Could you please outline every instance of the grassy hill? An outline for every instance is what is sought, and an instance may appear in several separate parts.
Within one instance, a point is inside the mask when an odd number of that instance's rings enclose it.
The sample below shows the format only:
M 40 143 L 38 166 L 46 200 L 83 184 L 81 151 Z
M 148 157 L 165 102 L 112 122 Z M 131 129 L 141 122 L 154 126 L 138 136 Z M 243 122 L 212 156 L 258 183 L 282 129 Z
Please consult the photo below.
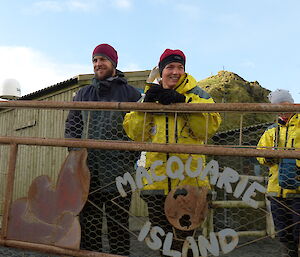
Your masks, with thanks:
M 216 103 L 264 103 L 268 102 L 267 95 L 269 94 L 270 90 L 261 87 L 257 81 L 251 82 L 246 81 L 238 75 L 232 72 L 222 70 L 216 75 L 211 76 L 198 82 L 198 85 L 212 96 Z M 240 123 L 241 115 L 243 115 L 243 126 L 248 126 L 267 122 L 271 122 L 273 119 L 272 115 L 249 113 L 245 114 L 233 113 L 222 113 L 223 122 L 221 128 L 222 131 L 231 129 L 235 129 L 240 127 Z

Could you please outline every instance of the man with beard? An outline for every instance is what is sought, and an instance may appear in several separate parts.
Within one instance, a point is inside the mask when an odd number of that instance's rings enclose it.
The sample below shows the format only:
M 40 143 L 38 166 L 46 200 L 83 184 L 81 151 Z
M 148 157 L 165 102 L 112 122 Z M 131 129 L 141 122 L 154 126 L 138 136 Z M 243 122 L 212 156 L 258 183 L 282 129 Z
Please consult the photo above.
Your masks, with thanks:
M 115 185 L 115 178 L 127 172 L 134 173 L 134 165 L 138 157 L 138 153 L 127 151 L 95 149 L 88 149 L 88 155 L 87 162 L 91 175 L 90 190 L 87 203 L 80 214 L 81 234 L 81 249 L 96 251 L 103 251 L 102 246 L 102 230 L 104 207 L 107 221 L 108 237 L 110 248 L 110 253 L 129 256 L 130 240 L 128 215 L 131 199 L 131 195 L 121 199 Z M 118 61 L 118 56 L 116 50 L 111 46 L 107 44 L 100 44 L 93 50 L 92 59 L 94 70 L 94 77 L 91 84 L 80 89 L 74 98 L 74 101 L 128 102 L 135 102 L 139 100 L 141 95 L 137 89 L 130 85 L 128 85 L 123 73 L 116 69 Z M 94 111 L 80 110 L 71 110 L 66 121 L 65 138 L 76 138 L 106 140 L 130 140 L 124 131 L 122 124 L 125 113 L 118 111 L 110 111 L 98 110 Z

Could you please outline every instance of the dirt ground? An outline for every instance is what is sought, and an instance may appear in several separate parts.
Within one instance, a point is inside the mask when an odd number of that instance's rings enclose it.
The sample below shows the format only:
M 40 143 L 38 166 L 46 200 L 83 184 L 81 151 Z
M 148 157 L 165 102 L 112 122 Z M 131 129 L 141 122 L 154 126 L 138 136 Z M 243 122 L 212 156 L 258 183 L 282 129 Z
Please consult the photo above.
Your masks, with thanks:
M 239 246 L 234 250 L 230 253 L 226 255 L 221 255 L 219 256 L 234 257 L 254 257 L 258 256 L 263 257 L 281 257 L 281 253 L 280 244 L 277 240 L 278 239 L 273 239 L 269 238 L 260 240 L 256 242 L 250 243 L 248 244 L 250 245 L 242 245 L 255 240 L 257 240 L 257 238 L 249 238 L 245 239 L 240 239 Z
M 275 239 L 271 239 L 269 238 L 260 240 L 256 242 L 250 243 L 254 240 L 257 240 L 257 238 L 241 238 L 239 244 L 237 248 L 231 252 L 225 255 L 221 254 L 218 256 L 227 257 L 281 257 L 280 251 L 280 247 L 279 242 Z M 21 250 L 14 249 L 5 247 L 0 247 L 0 256 L 7 257 L 58 257 L 58 256 L 41 253 L 26 252 Z M 130 257 L 159 257 L 159 252 L 150 250 L 145 244 L 137 241 L 133 239 L 131 242 L 131 247 L 132 251 Z M 248 245 L 243 245 L 248 242 Z
M 249 243 L 253 241 L 258 239 L 255 238 L 240 239 L 238 247 L 231 252 L 225 255 L 220 253 L 219 257 L 220 256 L 225 257 L 281 257 L 280 250 L 280 246 L 279 242 L 275 239 L 271 239 L 269 238 L 260 240 L 254 243 Z M 158 257 L 160 256 L 158 252 L 151 251 L 144 243 L 136 242 L 134 248 L 135 250 L 130 257 Z M 248 242 L 249 245 L 243 245 Z M 211 256 L 213 255 L 208 255 Z

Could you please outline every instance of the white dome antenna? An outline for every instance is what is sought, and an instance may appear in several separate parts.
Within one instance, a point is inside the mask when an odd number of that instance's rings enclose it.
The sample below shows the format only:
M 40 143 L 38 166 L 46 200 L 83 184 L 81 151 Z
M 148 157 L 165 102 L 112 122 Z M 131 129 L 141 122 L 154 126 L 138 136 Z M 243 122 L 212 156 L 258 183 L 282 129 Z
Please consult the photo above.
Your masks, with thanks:
M 0 85 L 0 98 L 11 100 L 14 100 L 20 97 L 21 97 L 21 87 L 19 82 L 15 79 L 5 79 Z

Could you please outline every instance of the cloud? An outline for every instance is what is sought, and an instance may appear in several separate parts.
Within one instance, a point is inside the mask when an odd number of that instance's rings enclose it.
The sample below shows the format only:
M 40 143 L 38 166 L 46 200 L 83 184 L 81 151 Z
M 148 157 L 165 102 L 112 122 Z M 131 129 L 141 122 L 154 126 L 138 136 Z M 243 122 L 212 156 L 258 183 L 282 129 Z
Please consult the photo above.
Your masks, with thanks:
M 127 71 L 125 72 L 130 71 L 138 71 L 142 70 L 140 66 L 138 64 L 134 63 L 130 63 L 124 66 L 119 67 L 121 68 L 118 67 L 118 69 L 120 69 L 122 71 Z
M 42 0 L 35 2 L 24 10 L 26 14 L 38 14 L 46 12 L 60 13 L 63 12 L 72 12 L 76 11 L 83 12 L 93 12 L 99 9 L 99 6 L 103 7 L 112 6 L 113 8 L 124 9 L 130 9 L 132 6 L 132 0 L 112 0 L 114 1 L 108 0 L 70 0 L 58 1 L 52 0 L 46 1 Z
M 184 19 L 188 19 L 192 18 L 193 19 L 197 19 L 201 18 L 202 13 L 201 12 L 201 5 L 198 0 L 175 0 L 177 1 L 171 0 L 151 0 L 151 3 L 155 5 L 160 8 L 165 7 L 163 8 L 168 8 L 169 10 L 173 10 L 181 16 L 176 17 L 178 18 L 183 17 Z
M 38 14 L 46 12 L 59 13 L 67 11 L 72 12 L 74 11 L 87 12 L 95 10 L 97 8 L 95 8 L 99 2 L 103 2 L 103 0 L 77 0 L 55 1 L 45 1 L 41 0 L 43 1 L 38 1 L 34 2 L 31 6 L 25 8 L 25 13 L 30 14 Z
M 243 67 L 250 68 L 255 68 L 256 66 L 254 62 L 250 61 L 245 61 L 241 63 L 242 68 Z
M 173 3 L 174 5 L 174 1 L 172 0 L 150 0 L 150 2 L 157 5 L 158 3 L 158 5 L 165 4 L 172 4 Z
M 197 20 L 200 18 L 201 18 L 201 14 L 199 5 L 196 5 L 184 3 L 179 3 L 175 5 L 175 10 L 183 15 L 180 15 L 185 18 L 186 20 L 186 18 L 190 19 Z
M 57 12 L 62 12 L 63 10 L 64 9 L 62 4 L 60 3 L 62 2 L 54 1 L 37 1 L 39 2 L 34 2 L 33 5 L 26 9 L 29 13 L 31 11 L 35 13 L 38 13 L 46 11 Z
M 75 10 L 84 11 L 88 11 L 92 10 L 95 6 L 95 1 L 91 2 L 92 1 L 80 0 L 71 0 L 66 2 L 66 6 L 67 6 L 69 10 Z
M 130 9 L 132 6 L 132 1 L 130 0 L 115 0 L 114 3 L 113 3 L 115 7 L 122 9 Z
M 89 64 L 88 66 L 73 64 L 65 64 L 57 63 L 44 54 L 31 48 L 25 47 L 20 47 L 0 46 L 0 71 L 1 69 L 0 78 L 0 83 L 6 79 L 12 78 L 17 80 L 21 86 L 21 94 L 25 95 L 50 86 L 71 78 L 79 74 L 88 73 L 92 72 L 92 68 Z

